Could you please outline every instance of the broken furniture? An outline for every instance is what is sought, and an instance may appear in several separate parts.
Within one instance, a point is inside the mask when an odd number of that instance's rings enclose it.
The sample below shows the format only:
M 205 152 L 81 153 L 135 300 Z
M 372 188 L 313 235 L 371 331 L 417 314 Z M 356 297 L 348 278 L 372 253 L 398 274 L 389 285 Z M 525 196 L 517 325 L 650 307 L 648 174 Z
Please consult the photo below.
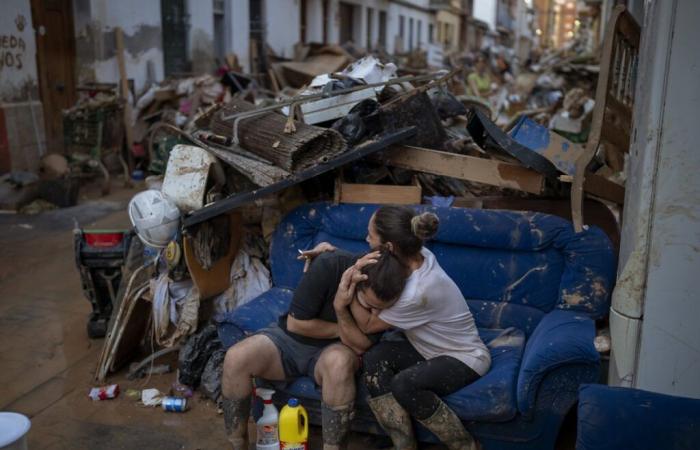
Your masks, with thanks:
M 571 223 L 558 217 L 537 213 L 416 206 L 419 211 L 430 210 L 439 216 L 441 226 L 436 238 L 428 243 L 441 265 L 460 288 L 473 314 L 483 340 L 491 350 L 493 363 L 490 371 L 476 382 L 444 398 L 486 450 L 505 449 L 553 449 L 562 420 L 576 402 L 579 385 L 599 380 L 600 360 L 594 346 L 595 320 L 606 316 L 615 275 L 616 259 L 610 241 L 598 227 L 592 227 L 579 234 L 574 233 Z M 271 245 L 273 288 L 222 317 L 218 334 L 227 348 L 247 335 L 276 322 L 287 310 L 302 273 L 303 263 L 297 259 L 297 249 L 307 249 L 324 240 L 352 252 L 368 251 L 365 240 L 367 225 L 377 205 L 332 205 L 328 203 L 312 203 L 300 207 L 289 214 L 277 227 Z M 299 378 L 274 398 L 280 404 L 291 396 L 299 398 L 308 410 L 313 423 L 320 423 L 320 392 L 310 378 Z M 366 391 L 359 385 L 353 429 L 375 433 L 382 433 L 365 402 Z M 417 427 L 419 440 L 435 440 L 424 429 Z
M 571 198 L 573 222 L 576 231 L 581 231 L 583 227 L 582 204 L 585 181 L 588 176 L 586 172 L 601 143 L 605 144 L 606 159 L 612 164 L 623 166 L 624 156 L 629 150 L 632 128 L 632 118 L 641 31 L 639 25 L 623 5 L 618 5 L 614 9 L 607 25 L 601 58 L 601 68 L 598 80 L 590 134 L 584 151 L 577 160 L 571 188 Z
M 326 162 L 318 164 L 295 174 L 289 174 L 278 168 L 285 176 L 256 190 L 234 194 L 204 207 L 192 213 L 184 219 L 184 227 L 187 228 L 206 221 L 221 214 L 231 211 L 250 202 L 278 192 L 312 178 L 340 167 L 374 153 L 387 147 L 413 137 L 416 133 L 416 127 L 407 127 L 393 132 L 384 134 L 350 149 L 344 153 Z M 231 164 L 231 158 L 235 158 L 234 163 L 238 164 L 240 161 L 253 162 L 259 164 L 264 164 L 259 162 L 220 148 L 215 148 L 195 139 L 195 143 L 203 145 L 207 150 L 212 152 L 225 162 Z M 275 167 L 265 163 L 263 167 Z
M 612 450 L 623 449 L 646 450 L 666 449 L 671 450 L 694 450 L 700 448 L 700 400 L 649 392 L 637 389 L 590 384 L 581 386 L 579 393 L 578 420 L 576 450 Z

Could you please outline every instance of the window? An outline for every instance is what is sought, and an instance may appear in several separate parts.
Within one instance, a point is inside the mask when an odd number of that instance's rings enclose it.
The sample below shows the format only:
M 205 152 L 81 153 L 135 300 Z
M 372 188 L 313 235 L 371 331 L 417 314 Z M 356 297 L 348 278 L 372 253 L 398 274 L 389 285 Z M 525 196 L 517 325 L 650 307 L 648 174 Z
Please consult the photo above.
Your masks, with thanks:
M 213 4 L 214 46 L 214 56 L 221 62 L 225 61 L 226 51 L 226 28 L 225 5 L 223 0 L 215 0 Z
M 379 11 L 379 19 L 378 42 L 382 48 L 386 48 L 386 39 L 387 17 L 387 13 L 384 11 Z
M 356 42 L 353 38 L 354 22 L 354 10 L 355 6 L 351 4 L 340 2 L 339 5 L 340 27 L 340 43 L 343 44 L 349 41 Z
M 405 18 L 403 15 L 399 15 L 399 36 L 403 38 L 405 33 L 405 29 L 404 31 L 405 25 Z
M 422 22 L 423 21 L 419 20 L 417 22 L 417 47 L 419 47 L 420 49 L 422 42 Z
M 409 43 L 408 41 L 409 52 L 413 50 L 414 39 L 413 41 L 414 35 L 414 19 L 410 17 L 409 22 Z
M 374 10 L 371 8 L 367 8 L 367 17 L 366 48 L 371 50 L 372 46 L 373 23 Z
M 434 41 L 434 26 L 433 24 L 429 24 L 428 27 L 428 40 L 431 45 Z

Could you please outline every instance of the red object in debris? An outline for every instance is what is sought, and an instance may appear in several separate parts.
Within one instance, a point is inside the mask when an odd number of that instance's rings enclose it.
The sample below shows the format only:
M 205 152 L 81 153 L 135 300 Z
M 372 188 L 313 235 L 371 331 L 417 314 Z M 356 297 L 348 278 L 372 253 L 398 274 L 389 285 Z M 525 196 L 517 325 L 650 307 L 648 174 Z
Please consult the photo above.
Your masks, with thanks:
M 103 387 L 96 387 L 91 389 L 88 395 L 91 399 L 95 401 L 102 400 L 113 399 L 117 397 L 119 393 L 119 385 L 117 384 L 107 386 Z
M 145 149 L 143 145 L 139 143 L 134 143 L 132 146 L 132 154 L 136 157 L 141 158 L 145 157 L 146 154 Z
M 84 233 L 85 240 L 88 246 L 100 248 L 114 247 L 120 244 L 124 238 L 124 234 L 120 232 L 113 233 Z

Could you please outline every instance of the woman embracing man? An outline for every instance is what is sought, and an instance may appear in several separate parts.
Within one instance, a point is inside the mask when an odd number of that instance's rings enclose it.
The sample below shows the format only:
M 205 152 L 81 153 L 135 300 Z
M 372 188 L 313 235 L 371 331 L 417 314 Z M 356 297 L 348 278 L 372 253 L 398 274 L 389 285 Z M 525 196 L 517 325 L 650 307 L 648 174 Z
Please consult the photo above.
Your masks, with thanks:
M 412 208 L 403 206 L 382 206 L 374 213 L 368 225 L 367 241 L 373 251 L 361 258 L 344 273 L 333 303 L 337 316 L 341 341 L 362 356 L 362 378 L 370 394 L 369 404 L 377 420 L 391 439 L 396 450 L 416 449 L 417 445 L 411 421 L 411 416 L 432 432 L 450 449 L 476 450 L 476 443 L 457 416 L 441 399 L 478 379 L 489 370 L 491 363 L 490 352 L 480 338 L 472 315 L 458 287 L 439 265 L 433 253 L 423 245 L 438 232 L 439 222 L 437 215 L 427 212 L 417 215 Z M 371 281 L 383 279 L 370 273 L 386 265 L 375 264 L 379 258 L 397 258 L 405 270 L 404 290 L 396 301 L 388 303 L 380 300 L 373 294 L 380 294 L 383 286 L 367 286 Z M 322 243 L 300 256 L 309 260 L 324 252 L 336 250 L 331 244 Z M 388 330 L 395 330 L 387 333 L 376 344 L 365 337 Z

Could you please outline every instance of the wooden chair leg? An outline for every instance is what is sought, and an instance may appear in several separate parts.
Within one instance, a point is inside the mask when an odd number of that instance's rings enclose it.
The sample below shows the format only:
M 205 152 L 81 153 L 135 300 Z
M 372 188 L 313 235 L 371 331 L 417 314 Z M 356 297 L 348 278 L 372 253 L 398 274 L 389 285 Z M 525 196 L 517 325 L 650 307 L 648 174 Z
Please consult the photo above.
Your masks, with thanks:
M 575 232 L 578 233 L 583 230 L 583 197 L 584 195 L 583 190 L 585 179 L 585 173 L 589 163 L 593 157 L 593 151 L 586 150 L 580 155 L 575 164 L 575 171 L 571 187 L 571 205 L 572 219 Z

